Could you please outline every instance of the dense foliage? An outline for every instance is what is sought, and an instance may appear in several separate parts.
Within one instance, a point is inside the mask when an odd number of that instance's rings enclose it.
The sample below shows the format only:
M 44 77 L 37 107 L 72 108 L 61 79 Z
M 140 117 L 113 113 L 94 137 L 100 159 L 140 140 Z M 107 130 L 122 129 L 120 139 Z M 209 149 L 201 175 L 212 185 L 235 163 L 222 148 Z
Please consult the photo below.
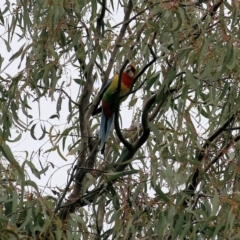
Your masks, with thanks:
M 240 167 L 239 85 L 240 23 L 239 1 L 211 0 L 207 1 L 161 0 L 124 0 L 120 1 L 92 0 L 6 0 L 1 2 L 0 23 L 1 47 L 10 53 L 17 48 L 8 60 L 1 51 L 0 60 L 0 146 L 1 153 L 0 208 L 0 239 L 239 239 Z M 127 101 L 118 106 L 121 110 L 115 113 L 114 128 L 107 142 L 105 154 L 101 155 L 98 146 L 98 132 L 100 116 L 92 117 L 92 113 L 100 97 L 98 93 L 101 87 L 117 72 L 121 75 L 128 63 L 135 64 L 138 73 Z M 43 188 L 31 176 L 44 180 L 52 166 L 65 160 L 72 166 L 65 174 L 66 185 L 45 193 Z M 20 154 L 13 151 L 12 143 L 18 143 L 26 134 L 32 138 L 29 144 L 39 145 L 39 153 L 35 155 L 27 145 Z M 55 109 L 47 120 L 41 116 L 47 108 L 46 99 L 55 104 Z M 40 167 L 35 164 L 43 158 L 44 154 L 58 154 L 46 164 Z M 40 141 L 45 141 L 47 145 L 40 145 Z

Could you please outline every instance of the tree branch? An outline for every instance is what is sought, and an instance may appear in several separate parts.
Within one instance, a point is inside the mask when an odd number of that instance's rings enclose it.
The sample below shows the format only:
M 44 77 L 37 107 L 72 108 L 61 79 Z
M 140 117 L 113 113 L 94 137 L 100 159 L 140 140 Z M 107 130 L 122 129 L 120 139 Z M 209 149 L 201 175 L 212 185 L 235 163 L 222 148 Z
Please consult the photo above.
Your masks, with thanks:
M 55 88 L 56 91 L 60 91 L 64 93 L 67 97 L 74 105 L 79 106 L 79 104 L 71 99 L 71 98 L 66 91 L 61 88 Z M 43 89 L 47 89 L 46 88 L 41 86 L 42 85 L 38 85 L 36 86 Z M 49 87 L 48 89 L 50 89 Z
M 229 142 L 221 149 L 220 150 L 215 158 L 213 159 L 212 160 L 207 166 L 204 171 L 205 173 L 209 170 L 211 166 L 217 162 L 229 149 L 232 145 L 235 145 L 233 144 L 240 140 L 240 135 L 239 135 L 237 136 Z
M 143 108 L 142 119 L 142 132 L 143 132 L 140 138 L 136 141 L 135 140 L 134 147 L 135 151 L 137 151 L 145 142 L 148 138 L 150 133 L 150 130 L 148 124 L 148 113 L 150 110 L 152 106 L 155 103 L 156 97 L 155 93 L 154 95 L 149 98 L 145 105 L 144 110 Z
M 202 21 L 204 21 L 206 18 L 208 14 L 212 17 L 216 12 L 221 5 L 224 1 L 222 0 L 220 0 L 212 6 L 206 14 L 202 17 Z
M 92 170 L 96 157 L 98 150 L 99 141 L 96 141 L 94 147 L 92 151 L 88 157 L 85 162 L 82 162 L 78 161 L 77 166 L 75 166 L 71 174 L 71 175 L 70 179 L 65 188 L 64 192 L 61 197 L 55 209 L 55 214 L 57 213 L 60 208 L 62 208 L 58 215 L 62 219 L 66 219 L 69 213 L 71 213 L 75 211 L 76 207 L 79 205 L 75 204 L 79 198 L 82 188 L 86 173 Z M 69 197 L 67 202 L 65 204 L 61 205 L 63 200 L 67 193 L 73 180 L 75 180 L 74 187 L 72 192 Z M 77 170 L 78 171 L 74 174 L 75 170 Z
M 206 141 L 199 152 L 198 156 L 197 157 L 198 162 L 202 162 L 202 161 L 205 157 L 207 154 L 207 149 L 212 142 L 221 134 L 234 119 L 234 115 L 232 115 L 229 119 L 224 122 L 221 127 L 218 128 Z M 191 195 L 193 195 L 195 190 L 197 186 L 200 181 L 199 176 L 199 168 L 197 168 L 193 174 L 191 184 L 187 187 L 186 191 L 189 192 L 191 192 Z
M 99 41 L 99 36 L 101 35 L 100 31 L 101 33 L 101 28 L 104 24 L 104 20 L 103 22 L 104 18 L 106 9 L 106 0 L 102 0 L 101 5 L 102 3 L 102 7 L 101 12 L 98 18 L 97 19 L 97 24 L 96 28 L 98 37 L 98 43 Z M 104 33 L 105 32 L 102 32 L 102 36 Z
M 151 8 L 159 4 L 161 4 L 161 2 L 156 2 L 158 3 L 155 3 L 151 5 L 148 7 L 147 7 L 141 11 L 139 12 L 131 18 L 125 22 L 126 21 L 123 21 L 113 26 L 112 28 L 115 28 L 122 24 L 128 23 L 126 24 L 128 24 L 133 20 L 134 20 L 139 16 L 150 8 Z

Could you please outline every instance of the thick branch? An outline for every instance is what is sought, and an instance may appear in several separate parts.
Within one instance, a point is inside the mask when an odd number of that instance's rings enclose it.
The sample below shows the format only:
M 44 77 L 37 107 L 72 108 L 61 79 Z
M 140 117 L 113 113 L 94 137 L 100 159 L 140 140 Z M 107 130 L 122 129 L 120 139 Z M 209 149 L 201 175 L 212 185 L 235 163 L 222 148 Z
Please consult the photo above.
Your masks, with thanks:
M 147 102 L 145 106 L 144 107 L 142 117 L 142 124 L 141 131 L 142 133 L 140 137 L 134 142 L 133 147 L 131 150 L 128 150 L 124 149 L 123 152 L 118 161 L 118 163 L 114 171 L 115 172 L 120 172 L 124 170 L 128 165 L 129 164 L 127 161 L 133 158 L 133 157 L 139 148 L 145 143 L 149 136 L 150 132 L 150 130 L 148 126 L 148 113 L 155 102 L 156 98 L 156 95 L 153 95 Z M 136 133 L 139 134 L 139 133 L 140 132 Z
M 144 110 L 143 108 L 142 119 L 142 130 L 143 132 L 141 136 L 134 144 L 134 150 L 137 151 L 144 143 L 148 139 L 150 132 L 148 121 L 148 113 L 152 106 L 155 102 L 156 98 L 156 95 L 152 95 L 154 96 L 151 96 L 145 105 Z

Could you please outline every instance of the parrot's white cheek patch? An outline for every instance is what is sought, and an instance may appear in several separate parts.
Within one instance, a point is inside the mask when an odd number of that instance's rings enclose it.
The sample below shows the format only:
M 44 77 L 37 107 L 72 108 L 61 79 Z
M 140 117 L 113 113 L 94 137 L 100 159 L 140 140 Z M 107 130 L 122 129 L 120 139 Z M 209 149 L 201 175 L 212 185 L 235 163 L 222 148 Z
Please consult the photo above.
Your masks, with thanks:
M 133 71 L 129 70 L 131 71 L 128 71 L 128 75 L 131 77 L 134 77 L 134 75 Z

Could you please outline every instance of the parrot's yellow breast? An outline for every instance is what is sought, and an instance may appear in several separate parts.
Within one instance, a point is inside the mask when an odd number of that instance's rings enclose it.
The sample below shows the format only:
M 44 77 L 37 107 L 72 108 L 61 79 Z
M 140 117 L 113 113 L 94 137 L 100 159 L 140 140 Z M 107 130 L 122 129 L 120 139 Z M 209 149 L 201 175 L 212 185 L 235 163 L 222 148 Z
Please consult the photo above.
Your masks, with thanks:
M 118 87 L 119 75 L 120 74 L 116 74 L 113 79 L 112 82 L 109 87 L 107 91 L 114 92 L 116 92 Z M 127 86 L 122 82 L 121 83 L 121 88 L 120 95 L 126 94 L 129 90 L 129 87 Z

